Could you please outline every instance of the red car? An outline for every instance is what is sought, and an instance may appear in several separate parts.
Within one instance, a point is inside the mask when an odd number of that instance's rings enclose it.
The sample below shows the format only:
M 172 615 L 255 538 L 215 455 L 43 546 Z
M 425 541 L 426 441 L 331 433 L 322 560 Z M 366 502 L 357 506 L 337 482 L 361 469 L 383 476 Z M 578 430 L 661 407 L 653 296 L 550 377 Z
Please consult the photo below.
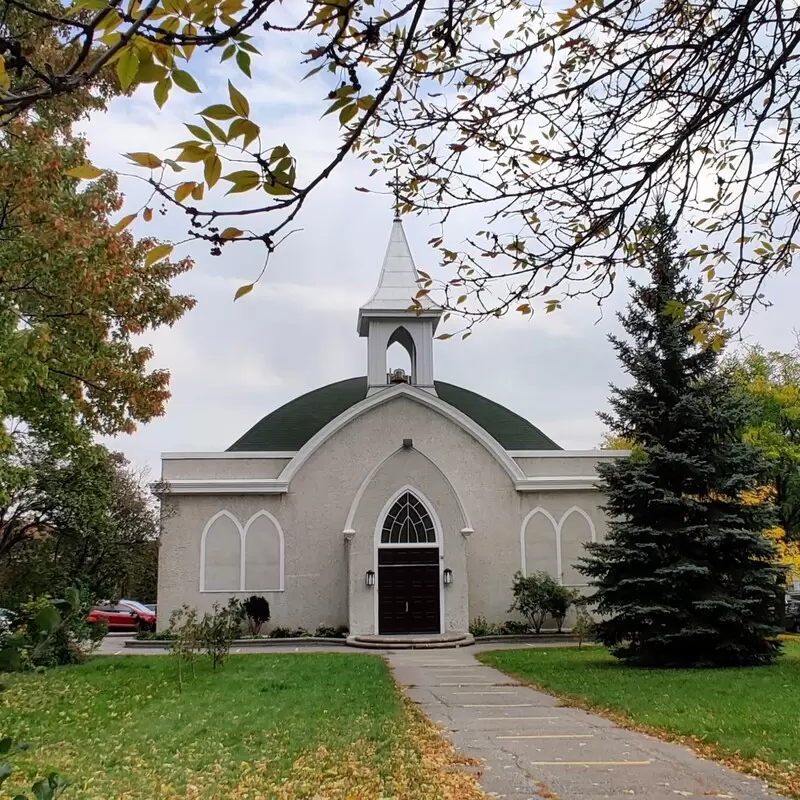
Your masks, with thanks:
M 148 608 L 137 601 L 129 600 L 120 600 L 116 605 L 108 604 L 95 606 L 89 613 L 87 621 L 91 623 L 105 621 L 109 630 L 122 631 L 135 631 L 140 620 L 145 627 L 155 629 L 156 615 Z

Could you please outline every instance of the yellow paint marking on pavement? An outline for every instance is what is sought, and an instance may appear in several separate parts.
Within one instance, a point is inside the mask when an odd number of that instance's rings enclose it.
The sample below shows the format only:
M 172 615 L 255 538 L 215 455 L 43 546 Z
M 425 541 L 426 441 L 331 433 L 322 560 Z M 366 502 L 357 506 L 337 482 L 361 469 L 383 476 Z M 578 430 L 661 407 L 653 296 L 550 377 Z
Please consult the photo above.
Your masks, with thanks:
M 529 762 L 534 766 L 626 766 L 640 766 L 652 764 L 650 760 L 642 761 L 547 761 Z
M 502 721 L 507 722 L 519 720 L 559 720 L 563 718 L 555 716 L 503 716 L 499 717 L 481 717 L 476 720 L 479 721 Z
M 497 739 L 513 740 L 520 739 L 577 739 L 592 738 L 594 734 L 549 734 L 547 735 L 504 735 L 494 737 Z
M 496 685 L 492 682 L 470 682 L 460 681 L 462 682 L 444 683 L 438 685 L 444 687 L 453 686 L 491 686 Z

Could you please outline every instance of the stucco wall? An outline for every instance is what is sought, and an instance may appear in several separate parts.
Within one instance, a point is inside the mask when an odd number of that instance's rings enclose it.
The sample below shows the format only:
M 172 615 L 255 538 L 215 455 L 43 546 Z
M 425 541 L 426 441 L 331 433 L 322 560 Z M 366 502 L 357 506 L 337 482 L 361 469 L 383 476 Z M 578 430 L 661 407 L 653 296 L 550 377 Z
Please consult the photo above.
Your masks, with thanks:
M 172 495 L 169 500 L 177 511 L 166 523 L 160 558 L 159 590 L 160 624 L 165 625 L 172 609 L 185 602 L 204 610 L 228 594 L 199 592 L 201 534 L 208 520 L 224 507 L 243 524 L 259 510 L 267 510 L 278 520 L 284 533 L 285 559 L 284 592 L 265 593 L 272 606 L 272 624 L 313 628 L 319 624 L 350 625 L 354 632 L 373 632 L 375 621 L 375 590 L 365 586 L 364 573 L 376 568 L 375 530 L 386 502 L 403 486 L 410 485 L 424 495 L 441 523 L 443 566 L 454 570 L 453 584 L 444 590 L 445 630 L 465 630 L 470 619 L 480 615 L 494 622 L 509 618 L 511 576 L 524 565 L 528 573 L 542 568 L 575 585 L 582 581 L 569 564 L 581 551 L 584 540 L 603 537 L 605 525 L 597 491 L 518 492 L 510 475 L 478 440 L 440 412 L 402 395 L 366 411 L 330 437 L 301 465 L 285 495 Z M 277 477 L 277 461 L 253 459 L 165 461 L 165 477 Z M 528 475 L 592 475 L 596 457 L 519 459 Z M 347 548 L 342 534 L 346 527 L 355 531 Z M 402 450 L 403 439 L 413 439 L 413 450 Z M 467 526 L 475 530 L 467 540 L 460 532 Z
M 170 458 L 162 460 L 162 479 L 166 481 L 180 479 L 235 479 L 276 478 L 289 462 L 290 458 L 200 458 L 196 459 L 186 458 Z

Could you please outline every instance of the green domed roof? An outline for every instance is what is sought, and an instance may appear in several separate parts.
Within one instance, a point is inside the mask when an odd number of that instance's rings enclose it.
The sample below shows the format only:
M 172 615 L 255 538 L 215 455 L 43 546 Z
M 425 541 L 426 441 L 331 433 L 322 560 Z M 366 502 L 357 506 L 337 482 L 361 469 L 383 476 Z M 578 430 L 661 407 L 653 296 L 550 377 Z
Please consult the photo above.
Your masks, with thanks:
M 367 393 L 367 377 L 359 377 L 333 383 L 305 394 L 287 403 L 263 418 L 230 447 L 228 451 L 297 451 L 327 424 L 349 408 L 364 399 Z M 558 450 L 562 449 L 528 421 L 506 408 L 476 393 L 448 383 L 436 381 L 435 386 L 439 398 L 465 414 L 497 440 L 507 450 Z

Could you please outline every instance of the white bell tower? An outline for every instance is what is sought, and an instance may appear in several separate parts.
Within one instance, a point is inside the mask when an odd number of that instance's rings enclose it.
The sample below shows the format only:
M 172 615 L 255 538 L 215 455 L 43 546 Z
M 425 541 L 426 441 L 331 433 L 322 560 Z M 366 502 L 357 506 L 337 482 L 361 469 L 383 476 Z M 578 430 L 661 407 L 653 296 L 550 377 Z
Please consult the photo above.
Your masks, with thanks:
M 387 350 L 393 343 L 399 343 L 408 353 L 411 365 L 411 375 L 406 378 L 408 383 L 435 395 L 433 361 L 433 339 L 442 311 L 426 297 L 422 299 L 423 309 L 421 313 L 408 310 L 420 287 L 418 275 L 400 217 L 396 215 L 393 222 L 391 234 L 377 286 L 369 300 L 358 311 L 358 334 L 368 339 L 368 396 L 398 381 L 398 377 L 389 374 L 387 368 Z

